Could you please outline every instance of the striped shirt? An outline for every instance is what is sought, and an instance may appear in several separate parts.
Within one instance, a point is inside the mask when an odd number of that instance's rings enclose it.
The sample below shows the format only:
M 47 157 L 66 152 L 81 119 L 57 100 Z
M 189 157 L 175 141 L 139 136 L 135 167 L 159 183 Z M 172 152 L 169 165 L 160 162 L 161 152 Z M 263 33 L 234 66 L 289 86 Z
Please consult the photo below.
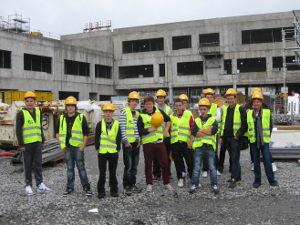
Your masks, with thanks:
M 126 133 L 126 114 L 125 109 L 122 109 L 120 113 L 120 117 L 119 120 L 121 129 L 122 141 L 125 144 L 129 143 L 128 142 L 127 136 Z M 138 119 L 133 112 L 134 128 L 134 135 L 136 139 L 136 142 L 139 142 L 140 139 L 138 130 L 137 125 L 137 119 Z

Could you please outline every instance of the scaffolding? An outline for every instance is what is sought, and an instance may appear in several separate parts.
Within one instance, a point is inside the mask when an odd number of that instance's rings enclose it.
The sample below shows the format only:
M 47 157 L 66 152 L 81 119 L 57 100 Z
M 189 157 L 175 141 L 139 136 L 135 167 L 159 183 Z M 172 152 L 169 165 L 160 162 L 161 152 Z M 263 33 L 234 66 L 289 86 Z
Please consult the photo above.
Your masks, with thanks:
M 9 32 L 18 33 L 30 33 L 30 18 L 26 18 L 24 17 L 20 14 L 12 14 L 14 15 L 9 15 L 6 20 L 4 17 L 0 17 L 0 30 Z

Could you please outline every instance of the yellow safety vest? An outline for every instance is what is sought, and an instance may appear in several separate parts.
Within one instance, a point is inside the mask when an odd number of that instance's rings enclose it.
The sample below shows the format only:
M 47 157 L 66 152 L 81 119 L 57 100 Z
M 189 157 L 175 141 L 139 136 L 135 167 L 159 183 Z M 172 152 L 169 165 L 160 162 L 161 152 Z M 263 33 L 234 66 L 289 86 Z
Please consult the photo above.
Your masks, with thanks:
M 165 113 L 169 116 L 170 116 L 172 111 L 170 106 L 169 105 L 165 105 Z
M 188 142 L 190 139 L 190 130 L 189 121 L 190 117 L 184 116 L 182 115 L 179 119 L 179 117 L 173 114 L 170 116 L 171 122 L 171 144 L 173 144 L 179 141 Z
M 216 135 L 211 135 L 207 136 L 201 137 L 196 137 L 193 143 L 192 147 L 195 151 L 195 149 L 200 147 L 204 144 L 207 144 L 212 146 L 214 151 L 216 151 Z M 215 118 L 213 117 L 211 117 L 203 124 L 200 118 L 196 118 L 195 121 L 196 125 L 198 126 L 199 130 L 206 129 L 207 129 L 211 126 L 212 126 L 215 121 Z
M 133 143 L 137 141 L 135 137 L 134 127 L 137 126 L 134 123 L 134 119 L 130 108 L 128 107 L 127 106 L 124 110 L 126 115 L 126 133 L 127 139 L 129 143 Z M 137 110 L 135 116 L 137 117 L 139 116 L 139 112 Z
M 234 111 L 233 122 L 233 135 L 236 135 L 237 131 L 240 129 L 241 125 L 240 104 L 236 104 Z M 225 125 L 227 114 L 227 110 L 229 106 L 228 105 L 224 105 L 222 108 L 221 128 L 221 136 L 223 136 L 224 132 Z
M 69 140 L 69 144 L 74 147 L 78 147 L 82 146 L 83 142 L 82 124 L 83 118 L 83 114 L 78 114 L 75 119 L 73 124 L 71 132 L 71 136 Z M 67 125 L 65 116 L 63 115 L 60 116 L 59 130 L 59 134 L 60 148 L 63 150 L 66 146 L 66 145 Z
M 24 119 L 24 123 L 22 128 L 22 132 L 23 140 L 24 144 L 27 144 L 37 142 L 42 142 L 42 138 L 41 125 L 40 120 L 41 122 L 41 114 L 40 109 L 36 108 L 35 111 L 35 121 L 32 117 L 28 110 L 22 109 Z
M 265 143 L 269 143 L 270 141 L 270 123 L 271 111 L 268 109 L 262 109 L 261 114 L 262 112 L 262 116 L 263 142 Z M 248 134 L 248 136 L 250 143 L 255 143 L 256 141 L 255 124 L 253 116 L 253 110 L 249 110 L 247 113 Z
M 113 122 L 112 126 L 110 130 L 107 130 L 106 125 L 106 123 L 104 119 L 102 119 L 101 126 L 101 127 L 100 146 L 98 151 L 100 155 L 101 154 L 112 153 L 117 153 L 117 145 L 116 140 L 119 129 L 119 121 L 115 120 L 113 120 Z
M 155 130 L 157 131 L 151 132 L 149 134 L 145 135 L 142 136 L 142 144 L 154 143 L 158 141 L 162 141 L 163 139 L 163 129 L 162 125 Z M 147 129 L 151 127 L 151 116 L 145 113 L 141 113 L 140 115 L 142 119 L 144 126 L 145 129 Z M 156 112 L 160 112 L 156 107 L 155 113 Z
M 210 109 L 208 113 L 209 114 L 212 116 L 216 117 L 217 115 L 217 109 L 218 107 L 216 103 L 212 103 Z

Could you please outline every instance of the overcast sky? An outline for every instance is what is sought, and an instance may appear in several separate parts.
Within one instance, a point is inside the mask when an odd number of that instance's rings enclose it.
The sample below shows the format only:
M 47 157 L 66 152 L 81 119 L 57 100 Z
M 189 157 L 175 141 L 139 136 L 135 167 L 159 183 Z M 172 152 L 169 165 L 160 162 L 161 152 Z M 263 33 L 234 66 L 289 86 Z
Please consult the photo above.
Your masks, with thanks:
M 221 17 L 286 11 L 300 9 L 300 0 L 146 0 L 105 0 L 30 0 L 0 0 L 0 16 L 6 17 L 11 14 L 17 13 L 21 14 L 25 17 L 30 17 L 31 21 L 31 28 L 34 30 L 46 31 L 58 35 L 74 33 L 81 33 L 87 22 L 94 22 L 104 20 L 111 20 L 113 28 L 172 22 Z

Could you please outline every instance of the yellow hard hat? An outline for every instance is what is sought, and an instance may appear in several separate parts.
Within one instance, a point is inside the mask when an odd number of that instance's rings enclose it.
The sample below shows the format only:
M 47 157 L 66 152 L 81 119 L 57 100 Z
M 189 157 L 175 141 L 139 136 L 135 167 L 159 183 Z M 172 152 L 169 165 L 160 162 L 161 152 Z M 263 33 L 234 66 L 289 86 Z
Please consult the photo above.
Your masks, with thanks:
M 36 99 L 36 94 L 35 93 L 31 91 L 27 91 L 24 95 L 24 99 L 28 98 L 32 98 Z
M 151 124 L 152 126 L 157 128 L 157 127 L 161 126 L 164 120 L 163 116 L 160 112 L 156 112 L 152 115 L 151 120 Z
M 230 95 L 237 95 L 237 91 L 233 88 L 230 88 L 226 91 L 225 96 Z
M 185 94 L 181 94 L 180 96 L 179 94 L 179 99 L 183 101 L 188 101 L 189 100 L 187 95 Z
M 156 97 L 166 97 L 167 95 L 167 94 L 164 90 L 160 89 L 156 92 L 155 96 L 156 94 Z
M 211 106 L 211 103 L 210 102 L 207 98 L 203 98 L 199 100 L 198 105 L 201 106 Z
M 202 93 L 205 95 L 208 94 L 213 94 L 211 95 L 215 94 L 215 91 L 214 90 L 210 88 L 205 88 L 207 89 L 203 89 Z
M 138 92 L 137 91 L 133 91 L 128 94 L 128 99 L 136 99 L 140 100 L 141 97 L 140 96 Z
M 77 101 L 75 97 L 71 96 L 70 96 L 66 98 L 65 101 L 65 105 L 77 105 Z
M 111 103 L 105 103 L 102 107 L 102 111 L 115 111 L 115 108 L 113 104 Z
M 252 95 L 252 99 L 258 99 L 263 100 L 263 96 L 262 93 L 257 91 L 258 92 L 254 92 Z
M 253 89 L 252 87 L 251 94 L 252 95 L 256 92 L 262 93 L 262 89 L 258 87 L 254 87 Z

